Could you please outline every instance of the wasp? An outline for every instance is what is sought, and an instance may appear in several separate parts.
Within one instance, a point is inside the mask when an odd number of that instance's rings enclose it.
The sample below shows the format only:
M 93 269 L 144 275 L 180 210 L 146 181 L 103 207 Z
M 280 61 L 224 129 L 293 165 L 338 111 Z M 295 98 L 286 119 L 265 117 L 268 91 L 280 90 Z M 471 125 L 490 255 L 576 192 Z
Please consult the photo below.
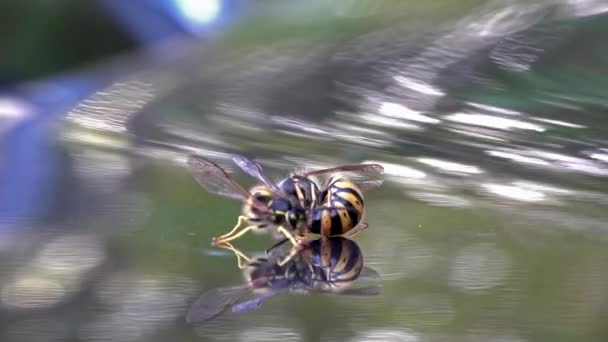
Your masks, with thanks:
M 364 296 L 377 295 L 381 291 L 378 282 L 382 278 L 376 271 L 364 265 L 363 256 L 359 247 L 354 241 L 341 237 L 330 237 L 310 241 L 292 248 L 297 253 L 286 263 L 279 263 L 285 256 L 285 252 L 273 253 L 264 257 L 250 258 L 229 243 L 224 243 L 218 246 L 235 252 L 239 261 L 239 267 L 243 269 L 244 281 L 243 285 L 216 288 L 206 291 L 191 305 L 186 317 L 187 323 L 202 323 L 219 315 L 231 307 L 233 312 L 245 312 L 257 309 L 268 299 L 280 293 L 321 294 Z M 351 286 L 358 280 L 368 280 L 374 283 L 368 286 Z M 247 296 L 253 297 L 246 300 Z
M 188 166 L 195 179 L 208 192 L 244 201 L 242 212 L 235 227 L 227 233 L 213 239 L 214 245 L 237 239 L 252 230 L 263 230 L 273 226 L 286 237 L 278 245 L 290 240 L 294 246 L 309 233 L 325 236 L 333 236 L 346 235 L 351 237 L 367 227 L 367 224 L 361 221 L 364 213 L 364 202 L 362 190 L 380 185 L 383 168 L 380 164 L 361 164 L 345 165 L 306 172 L 299 174 L 293 174 L 276 184 L 265 175 L 261 165 L 242 156 L 236 156 L 232 159 L 238 167 L 263 183 L 248 191 L 241 185 L 225 170 L 215 163 L 199 155 L 192 154 L 188 158 Z M 363 179 L 356 182 L 343 176 L 332 176 L 323 190 L 310 178 L 321 175 L 341 173 L 350 172 Z

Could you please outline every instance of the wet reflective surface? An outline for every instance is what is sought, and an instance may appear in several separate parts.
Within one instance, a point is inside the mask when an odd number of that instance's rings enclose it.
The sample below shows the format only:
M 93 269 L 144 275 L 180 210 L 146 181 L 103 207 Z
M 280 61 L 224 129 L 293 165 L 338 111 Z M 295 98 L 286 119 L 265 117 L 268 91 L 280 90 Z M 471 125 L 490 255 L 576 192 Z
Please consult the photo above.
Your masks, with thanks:
M 608 211 L 608 152 L 605 90 L 608 67 L 605 39 L 608 5 L 601 0 L 575 1 L 460 1 L 437 7 L 407 1 L 398 6 L 374 5 L 365 1 L 317 2 L 315 6 L 276 6 L 273 13 L 283 20 L 253 17 L 219 38 L 203 42 L 172 42 L 166 49 L 183 52 L 170 62 L 142 62 L 129 56 L 94 76 L 111 81 L 85 99 L 51 117 L 43 117 L 44 106 L 7 95 L 0 99 L 0 219 L 0 335 L 3 341 L 183 341 L 540 341 L 605 341 L 608 293 Z M 200 326 L 185 324 L 186 311 L 204 291 L 243 282 L 232 253 L 210 246 L 210 239 L 232 228 L 242 204 L 201 190 L 186 168 L 186 156 L 196 151 L 232 171 L 243 184 L 252 185 L 256 181 L 238 172 L 231 155 L 240 153 L 257 161 L 278 181 L 295 169 L 310 169 L 370 161 L 385 166 L 383 187 L 365 193 L 368 229 L 355 238 L 367 265 L 382 276 L 381 295 L 361 298 L 315 295 L 274 297 L 253 312 L 237 314 L 228 312 Z M 250 234 L 237 242 L 246 254 L 258 253 L 273 244 L 269 236 Z M 42 83 L 27 89 L 53 96 L 62 95 L 62 89 Z
M 304 241 L 287 251 L 271 248 L 257 257 L 249 257 L 229 243 L 219 244 L 217 247 L 235 252 L 239 268 L 244 270 L 244 283 L 240 285 L 214 288 L 206 291 L 192 304 L 186 315 L 186 322 L 193 324 L 205 323 L 217 317 L 230 308 L 236 313 L 244 313 L 259 309 L 264 302 L 277 295 L 286 293 L 307 294 L 321 294 L 337 296 L 375 296 L 381 292 L 381 277 L 376 271 L 364 265 L 364 258 L 358 245 L 352 240 L 338 236 Z M 355 286 L 360 280 L 369 281 L 374 284 L 366 286 Z M 253 298 L 246 299 L 249 294 Z

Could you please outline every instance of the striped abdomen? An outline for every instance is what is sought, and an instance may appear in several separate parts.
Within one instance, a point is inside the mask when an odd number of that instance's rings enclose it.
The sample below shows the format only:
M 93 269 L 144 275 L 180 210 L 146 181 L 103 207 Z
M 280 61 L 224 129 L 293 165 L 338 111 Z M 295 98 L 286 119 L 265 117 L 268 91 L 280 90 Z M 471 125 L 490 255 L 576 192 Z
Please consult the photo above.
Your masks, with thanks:
M 316 278 L 323 283 L 332 287 L 340 287 L 347 286 L 358 278 L 363 267 L 363 256 L 357 244 L 348 239 L 340 237 L 334 237 L 326 239 L 321 239 L 312 241 L 309 247 L 311 251 L 311 264 L 316 267 L 320 268 L 319 273 Z
M 311 232 L 325 236 L 335 236 L 344 234 L 356 226 L 360 222 L 363 215 L 364 207 L 364 203 L 363 196 L 359 188 L 353 183 L 344 178 L 339 177 L 335 178 L 331 178 L 325 191 L 321 207 L 313 209 L 311 213 L 309 228 Z

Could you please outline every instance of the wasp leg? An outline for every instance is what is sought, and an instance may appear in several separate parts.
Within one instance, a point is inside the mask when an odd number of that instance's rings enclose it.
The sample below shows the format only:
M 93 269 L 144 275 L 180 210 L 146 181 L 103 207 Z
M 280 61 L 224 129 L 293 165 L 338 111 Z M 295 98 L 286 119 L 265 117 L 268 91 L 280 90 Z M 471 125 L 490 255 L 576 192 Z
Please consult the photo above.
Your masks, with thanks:
M 287 238 L 285 238 L 276 243 L 272 246 L 270 248 L 266 249 L 265 253 L 268 255 L 272 250 L 282 245 L 290 239 Z
M 288 255 L 277 263 L 277 265 L 281 267 L 282 266 L 286 264 L 288 262 L 299 253 L 299 249 L 300 250 L 298 246 L 294 246 Z
M 366 222 L 362 222 L 352 229 L 341 236 L 348 238 L 353 238 L 357 235 L 364 230 L 368 228 L 368 224 Z
M 234 235 L 227 237 L 221 237 L 213 240 L 212 244 L 215 245 L 226 243 L 226 242 L 231 241 L 240 237 L 244 235 L 251 230 L 256 229 L 260 226 L 256 225 L 252 225 L 244 228 L 241 231 Z
M 213 240 L 216 241 L 222 240 L 226 238 L 235 233 L 238 229 L 240 227 L 247 221 L 247 218 L 246 217 L 241 215 L 241 216 L 238 217 L 238 219 L 237 223 L 233 229 L 227 233 L 224 234 L 214 238 Z
M 225 242 L 219 245 L 216 247 L 229 250 L 233 252 L 237 258 L 238 267 L 241 269 L 245 268 L 251 261 L 251 259 L 241 251 L 233 246 L 230 242 Z
M 299 244 L 298 240 L 294 237 L 292 233 L 290 232 L 285 228 L 281 226 L 280 226 L 276 229 L 280 232 L 288 239 L 289 239 L 291 243 L 295 246 L 299 245 Z

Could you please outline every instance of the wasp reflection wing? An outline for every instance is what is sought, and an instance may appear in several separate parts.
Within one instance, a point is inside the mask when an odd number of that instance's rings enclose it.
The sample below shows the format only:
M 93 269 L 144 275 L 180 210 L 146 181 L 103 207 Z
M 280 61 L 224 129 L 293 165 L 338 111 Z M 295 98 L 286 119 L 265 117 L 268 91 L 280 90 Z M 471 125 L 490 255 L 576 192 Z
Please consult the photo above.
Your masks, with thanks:
M 378 272 L 370 267 L 364 266 L 361 271 L 359 275 L 358 279 L 365 280 L 377 281 L 382 280 L 382 278 Z
M 246 199 L 250 197 L 250 193 L 233 179 L 225 170 L 215 163 L 199 155 L 192 154 L 188 158 L 188 166 L 190 171 L 197 182 L 206 190 L 211 193 L 234 199 L 241 200 Z
M 383 184 L 383 180 L 382 179 L 374 180 L 360 180 L 352 179 L 352 180 L 361 190 L 366 191 L 375 188 L 379 187 Z
M 382 185 L 384 169 L 382 165 L 378 164 L 351 164 L 347 165 L 343 165 L 330 168 L 315 170 L 300 174 L 305 177 L 315 176 L 334 173 L 349 173 L 349 179 L 363 190 L 368 190 Z
M 186 315 L 186 323 L 202 323 L 210 320 L 220 315 L 233 305 L 250 291 L 247 286 L 236 286 L 234 287 L 228 287 L 216 288 L 209 290 L 201 295 L 191 306 Z
M 337 291 L 336 294 L 340 295 L 357 296 L 375 296 L 381 293 L 381 286 L 377 285 L 373 285 L 371 286 L 352 288 L 348 288 Z
M 265 294 L 244 302 L 239 303 L 233 306 L 232 309 L 233 312 L 241 313 L 255 310 L 259 308 L 263 303 L 274 295 L 273 291 L 272 293 Z
M 249 159 L 243 156 L 237 155 L 232 158 L 232 159 L 243 171 L 264 183 L 268 187 L 273 191 L 278 192 L 279 190 L 275 183 L 268 178 L 265 174 L 260 164 Z

